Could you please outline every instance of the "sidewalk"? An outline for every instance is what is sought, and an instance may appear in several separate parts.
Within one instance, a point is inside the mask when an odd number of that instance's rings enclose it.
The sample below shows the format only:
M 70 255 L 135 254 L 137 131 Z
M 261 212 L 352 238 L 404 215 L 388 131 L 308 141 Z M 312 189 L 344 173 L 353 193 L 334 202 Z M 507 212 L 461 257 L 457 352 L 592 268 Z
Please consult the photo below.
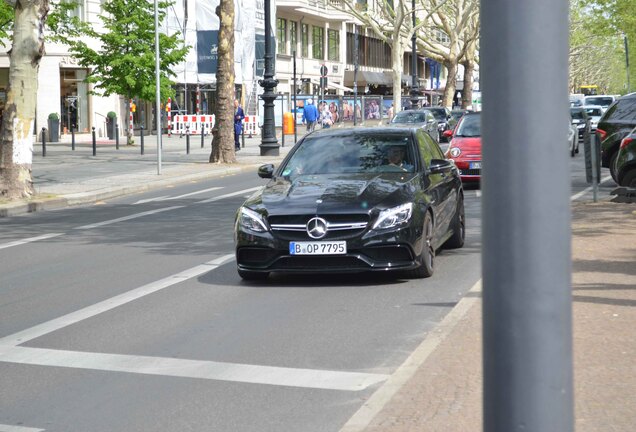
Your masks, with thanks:
M 572 247 L 573 255 L 573 319 L 575 430 L 579 432 L 632 432 L 636 430 L 636 236 L 636 205 L 604 201 L 596 203 L 573 203 Z M 482 391 L 481 286 L 476 286 L 449 314 L 398 373 L 398 377 L 376 393 L 340 432 L 476 432 L 482 430 Z
M 237 164 L 213 164 L 208 162 L 211 151 L 211 136 L 205 137 L 203 149 L 200 135 L 190 136 L 190 150 L 188 155 L 186 137 L 164 135 L 162 139 L 161 170 L 159 175 L 157 156 L 157 136 L 144 136 L 144 155 L 141 155 L 140 136 L 135 136 L 135 145 L 127 146 L 123 137 L 117 151 L 114 139 L 96 138 L 96 155 L 93 156 L 92 136 L 86 134 L 76 135 L 76 150 L 72 150 L 70 135 L 61 137 L 62 143 L 46 143 L 46 156 L 43 158 L 42 143 L 36 142 L 33 155 L 32 174 L 36 196 L 32 199 L 9 203 L 0 201 L 0 217 L 13 216 L 35 211 L 55 209 L 76 205 L 88 204 L 115 197 L 159 188 L 180 183 L 184 183 L 246 171 L 253 171 L 255 176 L 258 165 L 269 163 L 279 163 L 294 144 L 294 135 L 286 135 L 283 147 L 279 130 L 279 156 L 260 156 L 261 136 L 246 137 L 244 147 L 236 153 Z M 299 128 L 298 139 L 304 135 Z

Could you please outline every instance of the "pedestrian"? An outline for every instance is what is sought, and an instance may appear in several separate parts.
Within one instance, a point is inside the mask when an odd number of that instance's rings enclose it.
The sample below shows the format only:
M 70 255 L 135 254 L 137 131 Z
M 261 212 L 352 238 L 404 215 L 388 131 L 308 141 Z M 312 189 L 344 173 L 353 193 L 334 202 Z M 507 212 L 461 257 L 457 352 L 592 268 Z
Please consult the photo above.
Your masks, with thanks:
M 389 124 L 390 123 L 394 115 L 394 106 L 392 103 L 387 112 L 388 119 Z
M 321 104 L 321 112 L 320 116 L 321 124 L 323 128 L 330 128 L 333 123 L 332 115 L 326 102 Z
M 303 110 L 302 123 L 307 125 L 307 132 L 310 132 L 314 130 L 316 122 L 318 118 L 318 111 L 316 107 L 313 103 L 313 101 L 311 98 L 307 100 Z
M 235 151 L 240 151 L 240 145 L 239 138 L 243 130 L 243 121 L 245 117 L 244 112 L 237 99 L 235 99 L 234 104 L 234 137 Z

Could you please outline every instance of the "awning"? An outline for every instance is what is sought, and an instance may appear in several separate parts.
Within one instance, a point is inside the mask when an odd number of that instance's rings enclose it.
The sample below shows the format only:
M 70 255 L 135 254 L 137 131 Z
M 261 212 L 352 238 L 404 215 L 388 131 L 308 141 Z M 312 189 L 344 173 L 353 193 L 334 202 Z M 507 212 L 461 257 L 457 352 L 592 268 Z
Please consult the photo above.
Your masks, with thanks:
M 369 84 L 384 85 L 392 85 L 392 81 L 390 77 L 386 74 L 382 72 L 362 71 L 358 71 L 356 78 L 358 86 L 364 86 Z M 345 73 L 345 82 L 349 83 L 349 82 L 353 83 L 354 79 L 354 71 L 348 69 Z
M 328 88 L 337 89 L 350 92 L 353 92 L 353 89 L 342 85 L 337 83 L 331 82 L 328 78 L 327 82 L 327 86 Z M 311 79 L 311 82 L 316 85 L 320 86 L 320 81 L 317 79 Z

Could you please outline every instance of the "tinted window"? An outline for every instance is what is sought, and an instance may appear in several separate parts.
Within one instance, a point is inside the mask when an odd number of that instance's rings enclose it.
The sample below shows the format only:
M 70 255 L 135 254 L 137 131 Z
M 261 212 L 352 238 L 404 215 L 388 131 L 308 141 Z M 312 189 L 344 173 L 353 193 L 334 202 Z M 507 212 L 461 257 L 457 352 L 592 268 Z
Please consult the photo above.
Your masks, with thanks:
M 608 106 L 613 102 L 613 97 L 608 97 L 597 96 L 593 97 L 586 97 L 585 99 L 585 103 L 589 105 L 593 105 Z
M 617 100 L 605 113 L 601 120 L 601 121 L 608 120 L 610 121 L 619 120 L 636 121 L 636 98 L 631 97 L 629 98 L 622 98 Z
M 434 150 L 434 145 L 438 147 L 436 143 L 432 140 L 428 134 L 422 132 L 418 132 L 417 135 L 418 145 L 421 157 L 425 167 L 428 168 L 432 159 L 443 159 L 443 155 L 441 158 Z
M 468 137 L 481 137 L 481 128 L 480 115 L 465 115 L 460 121 L 455 132 L 455 136 Z
M 579 120 L 583 120 L 586 118 L 586 114 L 585 110 L 581 109 L 571 109 L 571 118 L 574 119 Z
M 402 111 L 393 118 L 392 123 L 422 123 L 426 122 L 426 113 L 421 112 L 407 111 Z
M 446 120 L 447 116 L 446 110 L 443 108 L 432 108 L 428 110 L 434 115 L 434 117 L 438 120 Z
M 588 115 L 593 116 L 599 116 L 599 118 L 602 114 L 602 110 L 599 108 L 586 108 L 586 111 Z
M 406 171 L 414 171 L 413 165 L 412 142 L 409 132 L 397 134 L 357 134 L 349 130 L 347 134 L 329 135 L 324 136 L 316 135 L 305 138 L 281 171 L 283 176 L 296 177 L 300 175 L 313 175 L 351 173 L 381 172 L 390 171 L 382 168 L 389 164 L 388 160 L 389 152 L 398 146 L 402 152 L 404 166 L 408 167 Z

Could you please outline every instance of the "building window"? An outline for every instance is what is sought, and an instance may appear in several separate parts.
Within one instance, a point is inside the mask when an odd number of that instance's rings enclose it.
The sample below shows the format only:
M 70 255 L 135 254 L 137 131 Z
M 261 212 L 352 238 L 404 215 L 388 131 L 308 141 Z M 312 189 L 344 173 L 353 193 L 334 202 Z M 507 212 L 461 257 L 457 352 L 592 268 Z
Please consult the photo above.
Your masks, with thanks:
M 307 58 L 308 56 L 308 43 L 309 37 L 308 24 L 301 24 L 301 56 Z
M 68 0 L 63 0 L 63 3 L 74 4 L 75 8 L 67 10 L 67 17 L 77 17 L 81 21 L 86 21 L 85 12 L 85 0 L 78 0 L 74 1 Z
M 324 59 L 324 28 L 320 27 L 313 26 L 312 30 L 313 30 L 312 40 L 313 46 L 312 54 L 314 59 L 318 59 L 320 60 Z
M 297 51 L 297 22 L 293 21 L 289 21 L 289 32 L 290 32 L 289 36 L 292 54 L 296 51 Z
M 448 35 L 444 32 L 440 30 L 439 29 L 436 33 L 436 41 L 443 44 L 448 44 L 450 43 L 450 39 Z
M 335 61 L 339 61 L 339 49 L 340 35 L 339 31 L 330 29 L 328 32 L 328 60 Z
M 281 18 L 277 18 L 277 54 L 286 54 L 286 44 L 287 40 L 286 37 L 287 27 L 287 23 L 286 19 Z

